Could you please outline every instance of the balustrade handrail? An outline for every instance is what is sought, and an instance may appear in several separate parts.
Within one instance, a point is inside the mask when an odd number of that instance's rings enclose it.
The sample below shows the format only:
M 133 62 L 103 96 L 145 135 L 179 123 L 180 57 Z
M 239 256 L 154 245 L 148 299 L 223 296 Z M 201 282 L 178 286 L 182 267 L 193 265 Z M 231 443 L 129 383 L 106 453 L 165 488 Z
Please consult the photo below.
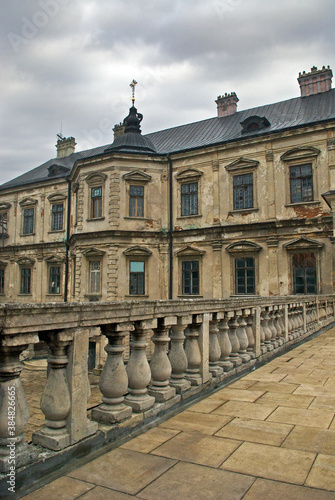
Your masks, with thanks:
M 322 295 L 301 295 L 262 297 L 234 297 L 222 299 L 184 299 L 162 300 L 143 300 L 121 301 L 57 303 L 53 302 L 29 304 L 7 303 L 0 305 L 0 335 L 9 335 L 58 330 L 66 328 L 101 326 L 105 324 L 118 323 L 129 321 L 135 321 L 174 315 L 182 316 L 182 315 L 211 313 L 221 311 L 229 311 L 239 308 L 248 308 L 290 304 L 322 303 L 322 301 L 335 301 L 335 294 L 326 294 Z

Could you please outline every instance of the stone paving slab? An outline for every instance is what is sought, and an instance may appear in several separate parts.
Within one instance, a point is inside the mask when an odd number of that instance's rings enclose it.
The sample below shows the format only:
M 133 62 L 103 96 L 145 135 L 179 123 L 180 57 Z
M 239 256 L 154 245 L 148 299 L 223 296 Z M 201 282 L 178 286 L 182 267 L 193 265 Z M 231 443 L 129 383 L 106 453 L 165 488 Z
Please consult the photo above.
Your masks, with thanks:
M 122 500 L 137 498 L 152 500 L 168 500 L 175 498 L 182 500 L 219 500 L 335 500 L 335 421 L 334 417 L 335 371 L 335 327 L 258 369 L 154 428 L 49 484 L 24 498 L 31 500 L 47 499 Z

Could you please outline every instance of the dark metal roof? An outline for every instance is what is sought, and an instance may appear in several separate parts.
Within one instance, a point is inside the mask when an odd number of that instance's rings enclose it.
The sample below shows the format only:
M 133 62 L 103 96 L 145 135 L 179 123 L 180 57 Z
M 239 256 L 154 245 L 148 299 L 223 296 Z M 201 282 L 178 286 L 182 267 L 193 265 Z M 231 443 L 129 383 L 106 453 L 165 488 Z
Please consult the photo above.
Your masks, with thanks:
M 48 168 L 54 164 L 72 169 L 75 163 L 79 160 L 96 156 L 108 152 L 117 151 L 131 153 L 150 153 L 149 149 L 157 154 L 163 154 L 174 153 L 233 141 L 242 140 L 252 137 L 265 135 L 303 126 L 335 120 L 335 88 L 326 92 L 306 97 L 298 97 L 285 101 L 241 111 L 226 117 L 217 117 L 163 130 L 142 136 L 138 134 L 141 139 L 141 143 L 135 145 L 132 138 L 132 145 L 137 147 L 127 147 L 126 140 L 124 136 L 119 139 L 121 148 L 118 149 L 118 140 L 111 144 L 72 154 L 67 157 L 59 159 L 52 159 L 38 167 L 0 186 L 0 190 L 22 186 L 42 181 L 50 180 Z M 241 122 L 252 116 L 257 116 L 265 119 L 271 124 L 265 128 L 242 133 Z M 65 178 L 68 174 L 61 173 L 53 175 L 51 179 Z

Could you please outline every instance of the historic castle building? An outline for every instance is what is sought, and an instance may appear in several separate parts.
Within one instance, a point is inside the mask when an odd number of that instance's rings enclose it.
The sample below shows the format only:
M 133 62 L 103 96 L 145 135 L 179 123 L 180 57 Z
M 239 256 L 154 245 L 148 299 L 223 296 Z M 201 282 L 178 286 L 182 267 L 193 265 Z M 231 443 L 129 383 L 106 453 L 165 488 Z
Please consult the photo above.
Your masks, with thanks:
M 332 207 L 335 212 L 335 90 L 331 89 L 331 68 L 313 69 L 298 76 L 302 96 L 288 100 L 237 112 L 238 97 L 233 93 L 217 97 L 217 117 L 145 135 L 141 135 L 140 124 L 142 117 L 133 104 L 122 126 L 116 126 L 113 144 L 75 153 L 75 138 L 60 138 L 57 144 L 57 157 L 9 182 L 0 186 L 0 229 L 2 240 L 0 251 L 0 298 L 4 302 L 79 301 L 184 298 L 217 298 L 235 295 L 275 295 L 329 293 L 334 292 L 334 261 Z

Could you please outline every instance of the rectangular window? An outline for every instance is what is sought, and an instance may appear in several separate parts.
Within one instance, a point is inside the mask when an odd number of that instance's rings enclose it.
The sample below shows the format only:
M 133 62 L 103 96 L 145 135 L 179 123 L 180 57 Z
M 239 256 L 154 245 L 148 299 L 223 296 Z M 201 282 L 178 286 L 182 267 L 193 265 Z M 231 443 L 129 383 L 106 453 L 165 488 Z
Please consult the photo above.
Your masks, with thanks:
M 255 294 L 255 265 L 254 258 L 250 257 L 246 258 L 239 258 L 235 259 L 235 294 Z
M 129 217 L 144 217 L 144 186 L 130 185 L 129 188 Z
M 198 182 L 193 183 L 181 184 L 181 216 L 185 216 L 196 215 L 198 214 Z
M 182 261 L 182 294 L 187 295 L 199 295 L 199 261 L 195 260 L 196 261 Z
M 253 208 L 253 174 L 244 174 L 244 175 L 233 176 L 233 202 L 234 210 Z
M 100 293 L 101 287 L 101 263 L 98 261 L 93 261 L 91 262 L 90 263 L 90 293 Z
M 63 204 L 53 204 L 52 207 L 51 229 L 51 231 L 59 231 L 63 230 Z
M 49 293 L 52 294 L 60 294 L 60 283 L 61 279 L 60 268 L 59 266 L 52 266 L 50 267 L 49 276 Z
M 7 213 L 5 212 L 1 213 L 0 214 L 0 237 L 4 235 L 7 235 Z
M 312 253 L 307 253 L 305 254 L 297 254 L 293 255 L 293 286 L 295 294 L 317 294 L 316 271 L 316 266 L 315 255 Z
M 95 188 L 91 188 L 91 217 L 92 219 L 101 218 L 102 216 L 102 187 L 93 187 Z
M 31 292 L 31 268 L 21 268 L 21 289 L 20 293 L 23 294 L 30 294 Z
M 23 216 L 23 234 L 31 234 L 33 233 L 34 225 L 34 208 L 26 208 L 28 209 L 24 209 Z
M 129 295 L 144 295 L 145 291 L 145 275 L 144 270 L 145 267 L 144 262 L 136 261 L 130 261 L 130 266 Z
M 4 294 L 4 283 L 5 271 L 4 269 L 0 269 L 0 293 L 1 295 Z
M 290 189 L 291 203 L 295 203 L 313 201 L 313 182 L 312 165 L 307 163 L 306 165 L 294 166 L 290 167 Z

